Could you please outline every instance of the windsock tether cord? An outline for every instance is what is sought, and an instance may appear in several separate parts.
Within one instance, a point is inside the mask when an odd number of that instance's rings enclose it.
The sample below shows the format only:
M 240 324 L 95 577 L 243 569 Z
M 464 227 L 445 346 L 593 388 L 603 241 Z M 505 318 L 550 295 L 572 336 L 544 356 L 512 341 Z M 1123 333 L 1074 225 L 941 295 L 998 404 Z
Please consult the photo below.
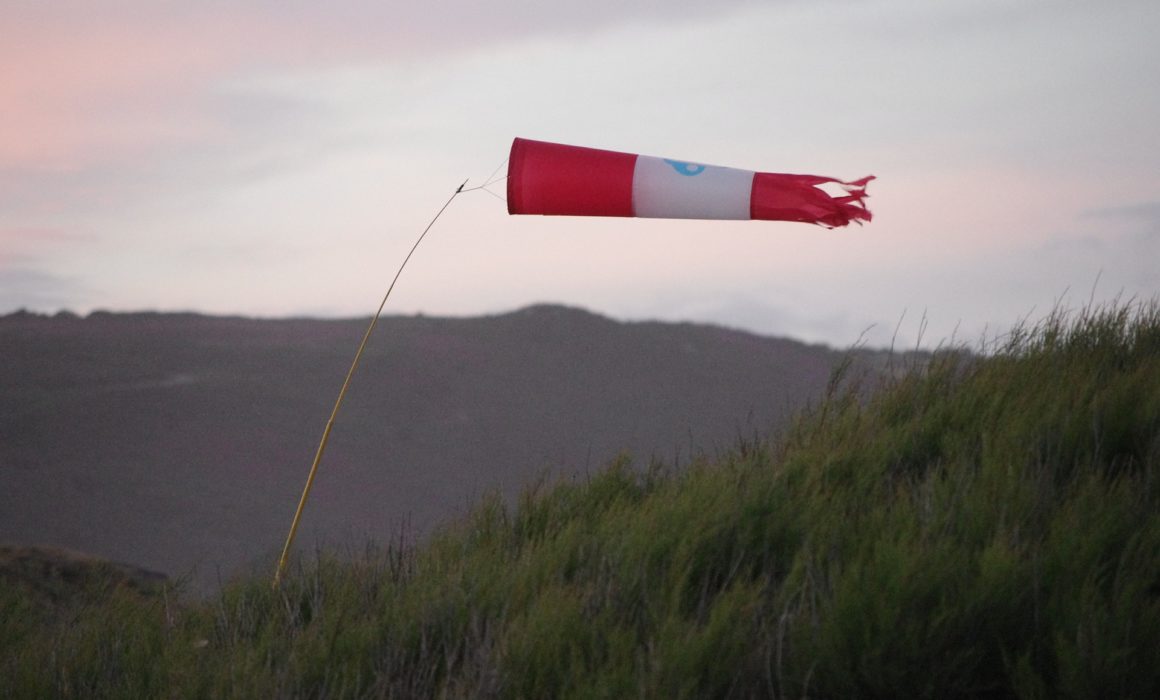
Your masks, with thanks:
M 395 274 L 359 345 L 326 424 L 291 524 L 289 532 L 279 560 L 273 580 L 273 588 L 278 588 L 288 561 L 290 551 L 297 532 L 302 514 L 338 413 L 370 337 L 403 270 L 420 244 L 439 218 L 458 195 L 466 191 L 483 190 L 494 195 L 487 187 L 493 183 L 494 174 L 481 186 L 465 189 L 467 181 L 460 185 L 434 216 L 417 239 Z

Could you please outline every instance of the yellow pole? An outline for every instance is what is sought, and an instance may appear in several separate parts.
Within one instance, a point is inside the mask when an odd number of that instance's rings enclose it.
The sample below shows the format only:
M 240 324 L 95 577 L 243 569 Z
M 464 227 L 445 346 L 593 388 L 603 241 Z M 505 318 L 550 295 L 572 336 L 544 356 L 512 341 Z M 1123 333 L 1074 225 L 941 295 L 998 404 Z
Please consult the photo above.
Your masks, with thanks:
M 277 589 L 283 575 L 304 508 L 338 413 L 358 364 L 389 297 L 403 270 L 419 245 L 437 220 L 458 194 L 464 191 L 466 180 L 451 196 L 429 223 L 417 240 L 397 271 L 366 331 L 348 371 L 322 435 L 292 522 L 273 580 L 273 587 Z

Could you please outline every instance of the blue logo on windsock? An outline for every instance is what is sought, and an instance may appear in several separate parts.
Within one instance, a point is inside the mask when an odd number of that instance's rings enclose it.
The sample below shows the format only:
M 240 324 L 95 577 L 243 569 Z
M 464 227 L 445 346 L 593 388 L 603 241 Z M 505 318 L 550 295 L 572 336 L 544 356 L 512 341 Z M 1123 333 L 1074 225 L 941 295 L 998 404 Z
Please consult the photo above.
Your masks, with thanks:
M 698 164 L 669 159 L 663 159 L 678 173 L 685 176 L 695 176 L 701 174 L 707 166 Z

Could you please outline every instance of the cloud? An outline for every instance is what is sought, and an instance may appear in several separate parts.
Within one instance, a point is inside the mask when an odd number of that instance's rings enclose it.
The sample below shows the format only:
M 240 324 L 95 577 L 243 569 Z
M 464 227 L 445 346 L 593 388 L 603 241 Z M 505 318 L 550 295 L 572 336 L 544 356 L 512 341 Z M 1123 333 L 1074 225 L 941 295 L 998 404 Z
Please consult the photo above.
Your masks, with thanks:
M 75 280 L 56 275 L 31 267 L 19 265 L 8 266 L 0 260 L 0 314 L 20 309 L 40 310 L 73 308 L 84 296 L 85 288 Z
M 238 123 L 214 108 L 213 95 L 218 86 L 240 77 L 332 68 L 349 64 L 390 62 L 457 53 L 495 43 L 516 41 L 545 34 L 576 34 L 627 21 L 687 18 L 722 12 L 722 8 L 747 3 L 655 2 L 626 3 L 601 0 L 577 4 L 444 2 L 437 10 L 422 3 L 384 3 L 367 1 L 321 5 L 301 3 L 200 3 L 185 5 L 131 2 L 99 7 L 87 2 L 29 3 L 8 9 L 0 40 L 0 113 L 5 114 L 5 128 L 0 134 L 0 170 L 68 172 L 114 161 L 122 163 L 143 157 L 157 147 L 206 143 Z
M 73 242 L 88 239 L 87 235 L 60 228 L 40 227 L 18 227 L 14 228 L 0 228 L 0 244 L 6 249 L 28 242 Z
M 52 227 L 0 227 L 0 314 L 22 308 L 41 310 L 68 308 L 78 305 L 85 296 L 86 289 L 83 283 L 71 276 L 50 271 L 46 261 L 61 250 L 89 243 L 93 238 L 87 234 Z
M 101 6 L 68 0 L 55 3 L 22 3 L 7 9 L 0 30 L 0 108 L 5 128 L 0 131 L 0 226 L 90 223 L 147 203 L 151 209 L 174 199 L 191 208 L 209 192 L 306 167 L 316 167 L 340 149 L 366 148 L 387 130 L 405 140 L 408 125 L 356 120 L 369 104 L 335 96 L 347 71 L 366 69 L 376 77 L 369 110 L 376 119 L 383 116 L 379 105 L 399 105 L 400 114 L 417 93 L 435 95 L 444 87 L 421 84 L 439 64 L 495 44 L 507 48 L 545 35 L 580 35 L 631 22 L 668 22 L 719 14 L 749 3 L 739 0 L 715 4 L 696 2 L 619 2 L 600 0 L 583 4 L 443 2 L 436 11 L 421 3 L 364 1 L 327 4 L 256 2 L 171 4 L 134 0 Z M 430 115 L 405 114 L 413 129 L 430 122 Z M 454 71 L 433 71 L 438 77 L 454 79 Z
M 1081 212 L 1081 218 L 1098 219 L 1124 219 L 1148 222 L 1156 226 L 1160 226 L 1160 201 L 1145 202 L 1094 208 Z
M 45 227 L 20 227 L 10 228 L 0 227 L 0 265 L 11 265 L 37 257 L 51 250 L 58 250 L 62 247 L 90 241 L 92 236 L 64 229 Z

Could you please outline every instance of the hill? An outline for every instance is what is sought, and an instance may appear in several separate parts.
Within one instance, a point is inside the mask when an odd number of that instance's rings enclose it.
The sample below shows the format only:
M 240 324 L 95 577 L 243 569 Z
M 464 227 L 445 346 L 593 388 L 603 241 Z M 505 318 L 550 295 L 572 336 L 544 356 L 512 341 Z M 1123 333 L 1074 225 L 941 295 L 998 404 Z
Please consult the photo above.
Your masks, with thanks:
M 1160 690 L 1160 304 L 1055 315 L 1033 329 L 1017 329 L 983 358 L 949 350 L 881 387 L 865 387 L 855 376 L 838 383 L 777 442 L 741 440 L 730 453 L 680 469 L 658 465 L 644 472 L 617 460 L 590 480 L 529 490 L 514 507 L 492 498 L 424 545 L 371 547 L 354 563 L 328 553 L 302 563 L 278 591 L 264 578 L 233 583 L 215 600 L 174 610 L 158 599 L 118 598 L 96 608 L 62 611 L 54 627 L 12 613 L 0 619 L 0 670 L 15 698 L 60 695 L 311 697 L 1087 697 L 1154 698 Z M 0 595 L 0 611 L 20 605 Z
M 44 317 L 24 313 L 0 318 L 0 541 L 64 547 L 159 570 L 208 592 L 255 560 L 267 571 L 281 546 L 323 426 L 367 321 L 363 320 L 264 320 L 150 313 Z M 302 550 L 392 537 L 405 522 L 413 536 L 464 512 L 484 494 L 496 490 L 512 498 L 546 472 L 582 478 L 623 451 L 645 464 L 653 456 L 683 463 L 725 449 L 738 437 L 782 428 L 794 410 L 819 395 L 839 354 L 826 348 L 707 326 L 654 323 L 620 323 L 577 309 L 537 305 L 509 314 L 477 318 L 387 317 L 378 327 L 340 415 L 299 534 Z
M 68 550 L 37 547 L 19 547 L 0 545 L 0 581 L 9 592 L 17 594 L 26 604 L 51 608 L 75 603 L 78 598 L 86 598 L 91 603 L 106 599 L 111 590 L 124 589 L 143 594 L 159 592 L 169 581 L 165 575 L 127 564 L 102 560 L 83 553 Z

